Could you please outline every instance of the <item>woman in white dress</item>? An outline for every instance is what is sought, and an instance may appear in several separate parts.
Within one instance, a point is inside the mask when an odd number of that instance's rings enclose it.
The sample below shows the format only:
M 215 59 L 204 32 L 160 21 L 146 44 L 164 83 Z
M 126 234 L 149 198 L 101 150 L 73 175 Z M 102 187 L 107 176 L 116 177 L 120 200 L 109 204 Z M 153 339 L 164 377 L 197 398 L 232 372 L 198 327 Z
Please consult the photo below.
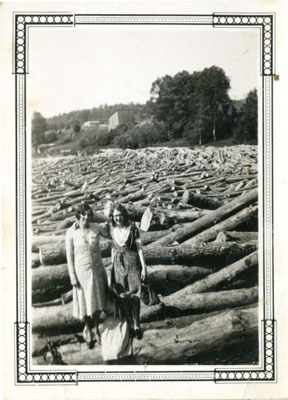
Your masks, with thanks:
M 88 204 L 84 203 L 79 208 L 76 214 L 77 223 L 68 229 L 66 236 L 66 250 L 68 267 L 70 279 L 73 289 L 73 317 L 84 320 L 84 325 L 83 336 L 89 348 L 93 348 L 95 340 L 101 343 L 101 338 L 99 330 L 99 318 L 101 311 L 106 309 L 106 300 L 108 284 L 106 272 L 102 260 L 99 245 L 99 235 L 106 236 L 105 228 L 96 223 L 92 223 L 93 215 L 92 210 Z

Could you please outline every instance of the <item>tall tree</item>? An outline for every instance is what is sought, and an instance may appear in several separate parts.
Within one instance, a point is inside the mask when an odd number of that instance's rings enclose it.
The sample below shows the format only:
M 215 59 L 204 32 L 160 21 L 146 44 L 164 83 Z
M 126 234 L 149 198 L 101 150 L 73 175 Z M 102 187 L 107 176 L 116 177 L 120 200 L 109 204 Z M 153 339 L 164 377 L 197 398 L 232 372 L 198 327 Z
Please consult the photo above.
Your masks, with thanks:
M 229 80 L 222 69 L 215 66 L 200 71 L 191 73 L 184 71 L 180 72 L 173 77 L 167 75 L 153 82 L 151 90 L 151 95 L 152 111 L 156 119 L 164 123 L 165 127 L 168 131 L 170 137 L 182 137 L 183 134 L 189 138 L 194 142 L 196 137 L 198 142 L 205 142 L 216 138 L 217 126 L 223 117 L 222 107 L 229 102 L 228 90 L 230 86 Z
M 201 108 L 202 114 L 206 115 L 206 128 L 208 129 L 207 136 L 208 140 L 216 140 L 217 136 L 217 125 L 221 124 L 223 117 L 223 106 L 226 106 L 229 102 L 228 91 L 230 87 L 230 82 L 223 69 L 213 66 L 205 69 L 198 75 L 196 86 L 196 90 L 198 98 L 198 108 Z
M 258 127 L 258 101 L 257 90 L 255 89 L 249 92 L 247 96 L 243 105 L 242 113 L 240 115 L 240 120 L 238 120 L 237 125 L 234 131 L 234 137 L 237 141 L 244 142 L 250 141 L 252 140 L 257 141 Z
M 77 120 L 73 122 L 73 132 L 75 133 L 79 133 L 81 129 L 81 125 L 79 121 Z
M 48 126 L 45 118 L 38 112 L 34 112 L 33 114 L 32 125 L 32 146 L 36 148 L 40 144 L 45 143 L 45 132 L 48 128 Z

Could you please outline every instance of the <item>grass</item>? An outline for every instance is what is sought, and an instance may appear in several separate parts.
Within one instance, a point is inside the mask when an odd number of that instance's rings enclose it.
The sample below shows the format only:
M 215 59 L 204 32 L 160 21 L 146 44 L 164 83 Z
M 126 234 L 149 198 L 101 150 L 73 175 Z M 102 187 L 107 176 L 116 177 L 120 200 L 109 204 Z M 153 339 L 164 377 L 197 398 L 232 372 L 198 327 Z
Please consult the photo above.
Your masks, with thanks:
M 73 133 L 72 129 L 63 132 L 56 142 L 53 148 L 44 150 L 39 154 L 35 154 L 32 156 L 36 158 L 46 156 L 44 155 L 59 156 L 69 154 L 76 154 L 80 151 L 84 151 L 88 154 L 92 154 L 100 150 L 100 148 L 96 146 L 89 146 L 85 148 L 81 148 L 80 141 L 81 139 L 85 139 L 94 134 L 92 130 L 81 131 L 77 133 Z M 148 147 L 168 147 L 172 148 L 177 147 L 195 147 L 190 144 L 186 139 L 175 139 L 168 141 L 155 143 Z M 206 143 L 202 146 L 206 147 L 211 146 L 218 147 L 231 146 L 241 144 L 233 142 L 232 138 Z M 115 145 L 110 144 L 110 145 L 100 147 L 103 149 L 111 148 L 115 148 Z M 257 144 L 255 141 L 245 144 Z

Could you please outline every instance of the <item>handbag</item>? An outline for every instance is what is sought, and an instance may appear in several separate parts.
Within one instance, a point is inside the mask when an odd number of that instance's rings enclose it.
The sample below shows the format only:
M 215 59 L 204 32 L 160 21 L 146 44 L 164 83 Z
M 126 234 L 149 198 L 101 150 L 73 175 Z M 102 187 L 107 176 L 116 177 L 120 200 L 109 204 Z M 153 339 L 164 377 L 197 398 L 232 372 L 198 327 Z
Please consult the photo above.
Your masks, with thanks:
M 147 280 L 141 282 L 141 289 L 140 298 L 142 302 L 146 305 L 150 306 L 155 305 L 160 303 L 160 300 L 156 293 L 150 285 Z

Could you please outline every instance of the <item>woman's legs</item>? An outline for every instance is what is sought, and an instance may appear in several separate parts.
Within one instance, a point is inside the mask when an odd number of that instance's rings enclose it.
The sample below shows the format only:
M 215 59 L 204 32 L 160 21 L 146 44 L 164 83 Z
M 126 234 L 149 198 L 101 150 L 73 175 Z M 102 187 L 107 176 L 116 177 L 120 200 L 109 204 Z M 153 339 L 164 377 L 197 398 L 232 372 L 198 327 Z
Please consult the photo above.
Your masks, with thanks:
M 140 324 L 140 300 L 138 296 L 134 295 L 131 296 L 132 314 L 133 322 L 135 335 L 137 339 L 141 339 L 143 336 L 142 329 L 141 331 Z
M 95 338 L 98 343 L 101 344 L 101 337 L 99 329 L 99 322 L 101 311 L 97 309 L 93 315 L 92 320 L 93 318 L 93 323 L 95 330 Z
M 85 341 L 86 341 L 88 347 L 91 349 L 94 347 L 94 341 L 93 339 L 100 344 L 101 344 L 101 337 L 99 329 L 99 320 L 101 312 L 100 310 L 96 310 L 92 317 L 88 316 L 84 316 L 84 324 L 85 324 L 83 332 L 83 336 Z M 96 337 L 94 339 L 92 335 Z
M 91 349 L 93 348 L 92 334 L 91 329 L 91 317 L 87 316 L 85 316 L 84 319 L 84 324 L 83 337 L 86 342 L 88 347 Z

